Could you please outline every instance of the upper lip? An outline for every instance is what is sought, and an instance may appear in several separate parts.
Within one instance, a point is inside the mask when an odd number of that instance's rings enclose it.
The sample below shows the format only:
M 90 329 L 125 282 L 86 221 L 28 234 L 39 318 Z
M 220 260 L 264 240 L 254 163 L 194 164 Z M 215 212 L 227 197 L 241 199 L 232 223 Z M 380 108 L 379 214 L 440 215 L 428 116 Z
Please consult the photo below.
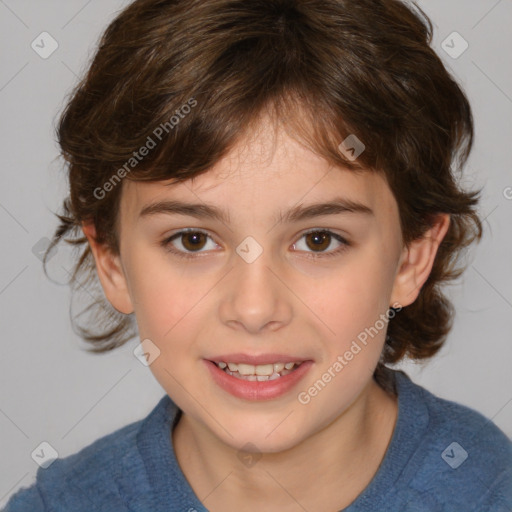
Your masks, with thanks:
M 302 362 L 310 360 L 309 358 L 304 358 L 290 355 L 278 354 L 268 354 L 252 355 L 240 353 L 238 354 L 221 355 L 210 358 L 209 360 L 213 362 L 238 363 L 256 365 L 272 364 L 277 363 Z

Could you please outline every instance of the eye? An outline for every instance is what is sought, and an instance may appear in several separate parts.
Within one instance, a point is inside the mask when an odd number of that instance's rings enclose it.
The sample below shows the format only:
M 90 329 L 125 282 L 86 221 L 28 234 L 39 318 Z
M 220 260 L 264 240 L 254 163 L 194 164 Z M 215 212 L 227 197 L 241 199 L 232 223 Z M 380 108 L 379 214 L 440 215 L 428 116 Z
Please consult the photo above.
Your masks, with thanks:
M 203 253 L 202 249 L 214 249 L 217 245 L 207 233 L 201 230 L 193 228 L 189 228 L 178 232 L 163 240 L 161 244 L 166 250 L 182 258 L 194 258 L 196 254 Z M 331 231 L 317 228 L 302 234 L 300 240 L 305 239 L 306 247 L 305 249 L 298 247 L 302 245 L 297 242 L 293 244 L 293 248 L 308 253 L 308 257 L 314 258 L 335 256 L 347 249 L 351 245 L 343 237 Z M 338 244 L 338 248 L 334 250 L 326 251 L 331 245 L 333 241 Z M 211 240 L 212 245 L 208 246 L 208 239 Z M 312 248 L 312 252 L 307 250 Z
M 169 251 L 180 257 L 187 258 L 192 258 L 194 257 L 193 253 L 204 252 L 200 250 L 207 246 L 206 241 L 208 239 L 212 240 L 214 247 L 209 247 L 214 249 L 216 245 L 207 233 L 198 229 L 190 228 L 176 233 L 162 241 L 161 245 Z M 176 240 L 177 244 L 173 245 Z M 172 247 L 179 247 L 176 249 Z
M 304 238 L 306 247 L 305 251 L 308 252 L 308 249 L 313 249 L 313 252 L 309 253 L 308 257 L 328 257 L 337 255 L 346 249 L 350 244 L 341 236 L 328 230 L 318 229 L 311 230 L 305 233 L 301 236 L 300 241 Z M 337 249 L 329 251 L 325 250 L 330 247 L 333 241 L 339 244 Z M 292 247 L 302 250 L 299 246 L 300 245 L 297 241 Z

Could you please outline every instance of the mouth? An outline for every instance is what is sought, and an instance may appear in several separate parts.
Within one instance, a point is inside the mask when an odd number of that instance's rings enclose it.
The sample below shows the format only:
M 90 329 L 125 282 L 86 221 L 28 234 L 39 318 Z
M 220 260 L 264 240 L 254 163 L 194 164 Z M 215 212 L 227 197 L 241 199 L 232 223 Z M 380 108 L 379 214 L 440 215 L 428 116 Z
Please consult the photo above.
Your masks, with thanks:
M 257 365 L 242 363 L 236 363 L 220 361 L 211 361 L 221 370 L 227 374 L 238 379 L 249 381 L 255 381 L 262 382 L 276 380 L 289 374 L 296 370 L 304 361 L 283 363 L 281 362 Z
M 232 396 L 252 401 L 271 400 L 289 393 L 305 376 L 313 365 L 313 360 L 293 360 L 293 357 L 270 355 L 258 357 L 252 357 L 241 355 L 215 357 L 213 360 L 204 359 L 214 383 Z

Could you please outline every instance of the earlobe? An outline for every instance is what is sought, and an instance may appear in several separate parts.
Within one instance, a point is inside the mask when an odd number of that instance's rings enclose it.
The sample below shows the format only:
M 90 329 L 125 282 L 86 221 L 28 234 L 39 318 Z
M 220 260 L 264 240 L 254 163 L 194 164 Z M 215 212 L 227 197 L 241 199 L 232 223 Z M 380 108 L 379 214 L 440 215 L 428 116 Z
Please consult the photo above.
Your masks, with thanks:
M 422 238 L 414 241 L 407 247 L 403 249 L 398 270 L 396 275 L 392 294 L 391 303 L 399 302 L 402 307 L 410 305 L 416 300 L 422 287 L 427 280 L 432 269 L 438 248 L 447 232 L 450 224 L 450 218 L 449 214 L 439 214 L 435 222 Z
M 114 308 L 118 311 L 125 314 L 131 314 L 134 310 L 126 281 L 126 277 L 122 268 L 119 255 L 114 254 L 105 244 L 98 243 L 96 239 L 96 231 L 94 223 L 82 223 L 82 231 L 88 240 L 95 262 L 97 274 L 106 297 Z

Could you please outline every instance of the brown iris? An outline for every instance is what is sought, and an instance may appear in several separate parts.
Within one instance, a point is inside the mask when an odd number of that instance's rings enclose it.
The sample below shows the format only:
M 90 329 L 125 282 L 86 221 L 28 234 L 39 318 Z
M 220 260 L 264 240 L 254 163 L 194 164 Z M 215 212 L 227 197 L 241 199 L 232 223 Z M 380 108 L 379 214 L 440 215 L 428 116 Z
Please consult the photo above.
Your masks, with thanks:
M 329 246 L 331 241 L 331 237 L 329 233 L 325 232 L 319 232 L 315 232 L 307 233 L 305 236 L 308 247 L 312 249 L 327 249 Z M 312 245 L 309 244 L 309 240 L 313 241 Z
M 188 250 L 193 251 L 203 248 L 205 244 L 207 239 L 207 235 L 203 233 L 199 232 L 190 232 L 181 235 L 182 243 L 184 247 Z

